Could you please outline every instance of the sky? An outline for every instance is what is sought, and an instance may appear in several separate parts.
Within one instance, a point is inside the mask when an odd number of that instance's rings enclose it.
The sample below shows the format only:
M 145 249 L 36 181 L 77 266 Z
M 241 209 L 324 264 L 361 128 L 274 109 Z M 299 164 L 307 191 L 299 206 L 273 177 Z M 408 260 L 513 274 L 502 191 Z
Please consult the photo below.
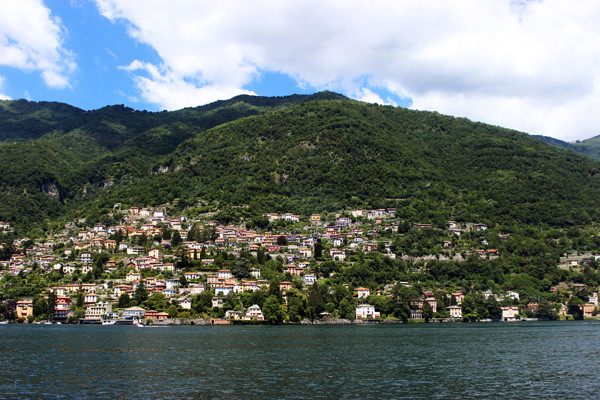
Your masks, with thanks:
M 331 90 L 362 101 L 432 111 L 569 141 L 587 139 L 600 133 L 600 0 L 291 0 L 218 0 L 0 0 L 0 98 L 64 102 L 86 110 L 117 104 L 148 111 L 173 110 L 205 104 L 243 94 L 278 96 Z

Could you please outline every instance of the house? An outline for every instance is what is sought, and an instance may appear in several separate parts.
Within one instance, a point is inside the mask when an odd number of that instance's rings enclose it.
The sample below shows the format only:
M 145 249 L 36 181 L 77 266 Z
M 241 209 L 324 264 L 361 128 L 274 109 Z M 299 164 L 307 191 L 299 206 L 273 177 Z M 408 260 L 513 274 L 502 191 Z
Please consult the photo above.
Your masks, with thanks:
M 301 257 L 306 258 L 311 258 L 312 256 L 312 249 L 305 247 L 306 248 L 301 248 L 298 250 Z
M 64 297 L 60 296 L 62 297 L 57 297 L 54 312 L 54 319 L 61 321 L 66 321 L 69 314 L 70 310 L 71 299 L 68 297 Z
M 303 269 L 294 265 L 288 265 L 286 268 L 286 273 L 290 274 L 292 276 L 300 276 L 303 270 Z
M 85 252 L 80 255 L 80 259 L 81 263 L 86 264 L 88 264 L 92 262 L 92 254 L 88 252 Z
M 518 319 L 519 315 L 519 308 L 515 306 L 503 306 L 505 307 L 501 307 L 502 313 L 502 320 L 505 321 L 515 321 Z
M 219 279 L 230 279 L 232 278 L 232 274 L 230 270 L 219 270 L 217 273 L 218 280 Z
M 588 298 L 588 302 L 594 304 L 597 308 L 599 304 L 598 292 L 594 292 L 590 294 Z
M 234 286 L 229 284 L 217 284 L 215 287 L 215 295 L 218 295 L 227 296 L 232 292 L 234 291 Z
M 219 297 L 213 297 L 212 300 L 212 305 L 213 309 L 215 307 L 222 308 L 224 303 L 224 302 L 223 298 Z
M 154 321 L 163 321 L 167 319 L 168 317 L 168 313 L 155 311 L 156 310 L 148 310 L 145 314 L 145 318 L 150 319 Z
M 127 247 L 127 251 L 126 251 L 128 255 L 141 255 L 145 254 L 145 248 L 141 246 L 129 246 L 131 247 Z
M 31 316 L 32 318 L 33 316 L 33 305 L 32 300 L 21 300 L 16 303 L 16 308 L 17 318 L 20 319 L 26 319 Z
M 126 282 L 134 282 L 139 280 L 142 278 L 142 274 L 138 272 L 131 272 L 126 275 Z
M 437 312 L 437 299 L 436 301 L 435 297 L 427 297 L 429 298 L 425 298 L 424 301 L 425 303 L 429 304 L 429 305 L 434 313 Z
M 166 288 L 169 289 L 174 289 L 181 284 L 178 278 L 171 278 L 173 279 L 168 279 L 164 282 L 166 282 Z
M 154 248 L 149 251 L 149 257 L 152 257 L 158 260 L 161 260 L 163 257 L 163 252 L 161 249 L 157 248 Z
M 99 300 L 100 296 L 94 293 L 86 293 L 84 297 L 84 304 L 87 305 L 92 305 L 96 303 Z
M 84 320 L 93 322 L 94 321 L 100 321 L 102 318 L 102 316 L 112 312 L 112 304 L 108 302 L 104 303 L 101 302 L 95 305 L 89 306 L 86 308 Z
M 368 253 L 377 251 L 378 247 L 378 245 L 377 243 L 367 242 L 368 243 L 363 243 L 363 252 Z
M 200 279 L 201 274 L 198 272 L 188 272 L 184 273 L 185 280 L 196 280 Z
M 264 316 L 261 309 L 258 305 L 254 304 L 247 309 L 243 317 L 244 320 L 258 320 L 260 321 L 264 320 Z
M 340 217 L 336 222 L 336 226 L 340 227 L 344 227 L 350 225 L 351 221 L 350 218 L 346 217 Z
M 452 293 L 452 296 L 455 300 L 457 305 L 461 305 L 464 299 L 464 293 L 463 295 L 462 291 L 457 291 Z
M 181 308 L 182 307 L 184 309 L 191 309 L 192 305 L 192 301 L 190 298 L 186 297 L 182 298 L 181 297 L 178 301 Z
M 356 307 L 356 318 L 359 319 L 366 319 L 379 318 L 380 316 L 380 312 L 375 311 L 375 310 L 374 306 L 366 304 L 361 304 Z
M 342 261 L 344 261 L 346 255 L 344 250 L 337 250 L 331 249 L 330 252 L 330 254 L 333 260 Z
M 288 281 L 284 281 L 280 283 L 280 291 L 286 291 L 292 288 L 292 283 Z
M 510 291 L 506 293 L 506 297 L 509 297 L 515 300 L 519 300 L 520 298 L 520 296 L 518 292 L 512 291 Z
M 310 221 L 313 222 L 321 222 L 321 215 L 319 214 L 312 214 L 310 218 Z
M 188 290 L 189 294 L 193 296 L 201 293 L 204 292 L 205 288 L 204 285 L 200 284 L 198 284 L 191 286 Z
M 446 308 L 448 309 L 450 314 L 450 318 L 455 319 L 462 319 L 462 308 L 459 306 L 451 306 Z
M 583 312 L 583 316 L 586 317 L 592 317 L 596 308 L 596 306 L 592 303 L 587 303 L 579 307 Z
M 260 278 L 261 274 L 261 272 L 259 268 L 251 268 L 250 271 L 250 275 L 255 278 L 257 279 Z
M 309 285 L 310 285 L 314 284 L 317 280 L 317 276 L 313 274 L 308 274 L 303 276 L 303 280 L 304 284 Z
M 145 316 L 146 311 L 144 308 L 138 307 L 131 307 L 123 310 L 123 317 L 127 317 L 142 318 Z
M 370 289 L 362 287 L 360 287 L 356 289 L 358 299 L 359 298 L 366 298 L 370 296 Z

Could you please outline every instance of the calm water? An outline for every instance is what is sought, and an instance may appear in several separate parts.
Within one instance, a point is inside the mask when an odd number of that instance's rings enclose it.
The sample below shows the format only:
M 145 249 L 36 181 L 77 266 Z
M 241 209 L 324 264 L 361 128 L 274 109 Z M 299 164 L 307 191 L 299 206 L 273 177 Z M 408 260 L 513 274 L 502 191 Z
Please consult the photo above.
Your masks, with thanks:
M 600 397 L 600 380 L 597 373 L 600 360 L 600 323 L 592 322 L 513 323 L 358 326 L 188 326 L 157 328 L 138 328 L 134 326 L 86 326 L 0 325 L 0 398 L 228 398 L 397 398 L 458 399 L 462 398 L 587 399 Z

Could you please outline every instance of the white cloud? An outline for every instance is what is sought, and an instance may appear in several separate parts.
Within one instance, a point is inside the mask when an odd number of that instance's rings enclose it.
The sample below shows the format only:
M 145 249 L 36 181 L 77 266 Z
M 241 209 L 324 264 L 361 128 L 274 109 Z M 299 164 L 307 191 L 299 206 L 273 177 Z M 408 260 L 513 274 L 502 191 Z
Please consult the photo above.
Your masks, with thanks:
M 2 76 L 0 76 L 0 100 L 10 100 L 12 99 L 8 96 L 2 93 L 3 89 L 4 77 Z
M 600 101 L 600 40 L 600 0 L 545 0 L 541 1 L 507 0 L 421 1 L 414 0 L 344 1 L 302 0 L 290 2 L 273 0 L 201 2 L 194 0 L 180 0 L 165 7 L 163 0 L 96 0 L 100 12 L 108 19 L 126 25 L 131 37 L 154 48 L 162 59 L 160 66 L 140 61 L 129 66 L 144 99 L 168 109 L 199 104 L 245 92 L 243 88 L 263 71 L 274 71 L 287 74 L 303 85 L 338 91 L 356 98 L 385 103 L 393 102 L 380 89 L 386 89 L 398 96 L 412 98 L 414 108 L 432 110 L 564 139 L 586 138 L 599 133 L 600 114 L 595 112 Z
M 62 88 L 69 87 L 68 74 L 74 70 L 75 66 L 72 53 L 62 47 L 63 28 L 59 19 L 50 15 L 50 10 L 39 0 L 2 0 L 0 4 L 0 65 L 28 71 L 39 71 L 46 85 L 52 88 Z

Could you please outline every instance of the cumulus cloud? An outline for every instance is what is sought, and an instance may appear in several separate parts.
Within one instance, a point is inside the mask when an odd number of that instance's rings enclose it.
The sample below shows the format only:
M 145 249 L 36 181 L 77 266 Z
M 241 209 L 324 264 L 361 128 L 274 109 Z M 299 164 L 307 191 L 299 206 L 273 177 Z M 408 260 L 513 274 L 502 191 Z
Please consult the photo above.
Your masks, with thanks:
M 75 68 L 72 53 L 62 47 L 62 39 L 64 32 L 59 19 L 50 15 L 50 10 L 39 0 L 5 0 L 0 3 L 0 65 L 6 66 L 28 71 L 39 71 L 46 85 L 52 88 L 63 88 L 69 86 L 68 74 Z
M 166 6 L 161 0 L 96 0 L 100 13 L 113 22 L 125 24 L 132 39 L 155 48 L 162 61 L 158 66 L 138 60 L 128 66 L 144 98 L 167 109 L 199 104 L 247 92 L 244 88 L 266 70 L 290 75 L 301 86 L 339 91 L 349 96 L 371 102 L 394 103 L 394 97 L 411 99 L 414 108 L 438 111 L 539 134 L 544 134 L 566 139 L 585 138 L 599 133 L 600 115 L 594 111 L 600 102 L 600 41 L 596 40 L 600 32 L 600 0 L 541 0 L 467 0 L 458 2 L 442 1 L 382 0 L 376 2 L 305 0 L 286 2 L 275 0 L 200 2 L 193 0 L 179 0 Z

